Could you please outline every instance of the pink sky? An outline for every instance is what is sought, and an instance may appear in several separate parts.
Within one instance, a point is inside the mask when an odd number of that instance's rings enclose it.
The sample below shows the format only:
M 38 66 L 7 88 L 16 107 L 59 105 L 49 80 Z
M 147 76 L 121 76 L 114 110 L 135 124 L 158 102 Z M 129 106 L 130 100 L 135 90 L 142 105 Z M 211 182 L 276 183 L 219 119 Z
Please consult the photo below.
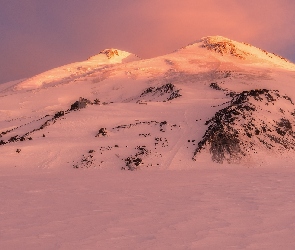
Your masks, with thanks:
M 0 0 L 0 46 L 0 83 L 7 81 L 31 76 L 51 68 L 76 61 L 84 60 L 106 48 L 114 47 L 132 52 L 143 58 L 148 58 L 169 53 L 204 36 L 215 35 L 221 35 L 239 41 L 247 42 L 295 61 L 294 47 L 295 43 L 295 1 L 287 0 L 270 0 L 266 1 L 258 0 L 243 1 L 229 0 L 188 0 L 184 1 L 168 0 L 123 0 L 87 0 L 81 1 L 51 0 L 37 1 L 39 0 L 13 1 Z

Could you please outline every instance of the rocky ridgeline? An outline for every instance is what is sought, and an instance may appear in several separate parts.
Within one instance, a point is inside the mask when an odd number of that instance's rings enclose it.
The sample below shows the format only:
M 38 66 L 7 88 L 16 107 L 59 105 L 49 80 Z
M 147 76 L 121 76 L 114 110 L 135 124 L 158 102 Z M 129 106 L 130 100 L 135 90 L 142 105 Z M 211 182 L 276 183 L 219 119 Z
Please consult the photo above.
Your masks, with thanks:
M 180 91 L 180 90 L 175 87 L 176 86 L 171 83 L 167 83 L 159 87 L 150 87 L 146 89 L 141 93 L 138 101 L 136 102 L 139 102 L 143 100 L 148 101 L 153 101 L 153 100 L 165 102 L 166 101 L 170 101 L 181 96 Z
M 120 131 L 122 129 L 129 129 L 129 128 L 141 125 L 159 125 L 159 128 L 160 132 L 165 132 L 167 124 L 167 121 L 157 122 L 159 121 L 139 121 L 135 123 L 126 124 L 117 126 L 117 127 L 112 128 L 112 130 Z M 138 135 L 141 136 L 146 135 L 145 137 L 149 134 L 147 134 L 142 133 Z M 173 124 L 172 127 L 175 127 L 176 125 L 177 124 Z
M 77 111 L 79 110 L 87 107 L 87 105 L 100 105 L 100 100 L 96 99 L 92 102 L 86 98 L 80 97 L 79 100 L 75 101 L 68 110 L 64 111 L 60 111 L 56 112 L 53 116 L 51 115 L 47 115 L 39 119 L 32 121 L 29 123 L 18 126 L 12 129 L 1 132 L 0 133 L 0 138 L 1 138 L 6 135 L 6 137 L 11 133 L 16 133 L 17 130 L 32 123 L 44 120 L 46 121 L 40 126 L 36 128 L 29 131 L 22 135 L 16 135 L 12 136 L 6 140 L 2 139 L 0 139 L 0 145 L 4 145 L 6 144 L 21 141 L 30 140 L 34 139 L 31 136 L 34 132 L 42 130 L 47 127 L 54 124 L 58 119 L 63 118 L 68 114 L 73 111 Z
M 289 60 L 281 56 L 274 53 L 271 53 L 263 49 L 256 47 L 258 50 L 262 52 L 270 58 L 274 58 L 275 57 L 279 58 L 284 61 L 286 62 L 290 62 Z M 250 47 L 253 47 L 251 44 L 243 42 L 243 44 L 244 44 Z
M 240 93 L 231 93 L 232 99 L 229 106 L 218 111 L 211 119 L 206 122 L 208 128 L 198 145 L 194 153 L 193 160 L 196 160 L 199 153 L 208 148 L 214 162 L 221 163 L 225 161 L 229 163 L 240 163 L 245 156 L 251 156 L 252 153 L 256 154 L 260 149 L 271 150 L 281 153 L 287 150 L 295 150 L 295 135 L 293 128 L 295 125 L 295 118 L 294 105 L 292 101 L 288 96 L 280 94 L 278 90 L 256 89 L 257 90 L 244 91 Z
M 203 45 L 201 46 L 211 51 L 213 51 L 222 55 L 228 54 L 239 58 L 241 59 L 245 59 L 248 54 L 249 56 L 249 54 L 241 50 L 234 45 L 230 39 L 217 39 L 214 37 L 207 37 L 202 39 Z

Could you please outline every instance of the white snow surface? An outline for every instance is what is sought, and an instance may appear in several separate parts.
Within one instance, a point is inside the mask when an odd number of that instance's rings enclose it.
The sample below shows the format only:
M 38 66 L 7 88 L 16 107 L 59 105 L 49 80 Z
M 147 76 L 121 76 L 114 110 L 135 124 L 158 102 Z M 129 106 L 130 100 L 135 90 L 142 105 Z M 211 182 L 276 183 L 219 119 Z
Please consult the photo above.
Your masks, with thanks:
M 294 234 L 295 227 L 294 212 L 295 206 L 294 183 L 295 173 L 294 166 L 279 166 L 275 168 L 215 168 L 209 166 L 193 170 L 157 171 L 97 171 L 93 169 L 84 171 L 55 170 L 41 169 L 34 171 L 15 168 L 0 173 L 0 195 L 1 199 L 0 212 L 1 223 L 0 232 L 0 249 L 28 249 L 32 250 L 47 249 L 159 249 L 253 249 L 257 250 L 278 249 L 295 249 Z
M 217 36 L 204 38 L 173 53 L 144 61 L 129 52 L 113 49 L 105 50 L 83 62 L 74 63 L 53 69 L 33 77 L 0 85 L 0 199 L 0 249 L 280 249 L 294 249 L 294 215 L 295 205 L 294 186 L 295 180 L 293 135 L 294 117 L 294 99 L 295 65 L 280 57 L 246 44 Z M 225 161 L 221 164 L 213 161 L 208 144 L 194 157 L 194 153 L 208 128 L 208 120 L 231 103 L 230 93 L 240 93 L 244 91 L 262 92 L 266 89 L 278 94 L 275 100 L 254 96 L 248 99 L 255 105 L 255 111 L 248 111 L 249 116 L 235 122 L 235 128 L 245 128 L 249 119 L 259 131 L 238 135 L 241 142 L 249 141 L 251 148 L 240 162 L 230 164 Z M 263 123 L 269 130 L 264 138 Z M 84 107 L 76 109 L 77 102 Z M 136 159 L 131 165 L 128 159 Z

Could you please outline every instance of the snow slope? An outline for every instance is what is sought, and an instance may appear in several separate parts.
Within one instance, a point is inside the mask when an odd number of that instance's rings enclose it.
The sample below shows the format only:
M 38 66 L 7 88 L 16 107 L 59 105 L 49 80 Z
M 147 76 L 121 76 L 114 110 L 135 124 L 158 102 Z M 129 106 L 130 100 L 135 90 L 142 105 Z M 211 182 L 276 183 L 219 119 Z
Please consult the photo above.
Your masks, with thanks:
M 191 168 L 212 162 L 227 163 L 236 162 L 248 165 L 270 164 L 276 159 L 282 157 L 293 160 L 294 141 L 293 136 L 294 117 L 293 113 L 295 97 L 292 90 L 295 74 L 295 65 L 282 58 L 245 44 L 217 36 L 204 38 L 171 54 L 147 60 L 142 60 L 130 53 L 114 49 L 106 50 L 84 62 L 72 64 L 48 71 L 12 86 L 10 82 L 1 89 L 1 154 L 5 156 L 4 166 L 23 166 L 54 167 L 65 166 L 77 168 L 88 167 L 126 169 L 133 170 L 139 168 L 162 168 L 166 169 Z M 221 124 L 210 124 L 216 128 L 208 132 L 210 119 Z M 212 119 L 223 112 L 223 119 Z M 213 132 L 207 141 L 203 137 Z M 250 98 L 243 99 L 241 95 L 246 95 Z M 216 139 L 222 142 L 217 146 Z M 232 157 L 238 151 L 239 156 Z M 233 120 L 228 121 L 229 114 Z M 224 132 L 219 133 L 222 126 Z M 254 149 L 248 152 L 249 147 Z
M 0 228 L 0 249 L 185 249 L 294 249 L 294 211 L 295 207 L 294 186 L 294 99 L 295 65 L 280 57 L 243 43 L 218 36 L 204 38 L 173 53 L 144 61 L 130 53 L 114 49 L 105 50 L 83 62 L 75 63 L 48 71 L 31 78 L 0 85 Z
M 19 84 L 15 89 L 32 89 L 48 85 L 54 85 L 66 82 L 72 81 L 76 81 L 91 74 L 96 71 L 100 70 L 100 67 L 107 68 L 109 65 L 134 61 L 139 60 L 137 56 L 127 52 L 115 49 L 107 49 L 102 51 L 97 55 L 91 57 L 86 61 L 74 63 L 53 69 L 35 76 L 24 81 Z

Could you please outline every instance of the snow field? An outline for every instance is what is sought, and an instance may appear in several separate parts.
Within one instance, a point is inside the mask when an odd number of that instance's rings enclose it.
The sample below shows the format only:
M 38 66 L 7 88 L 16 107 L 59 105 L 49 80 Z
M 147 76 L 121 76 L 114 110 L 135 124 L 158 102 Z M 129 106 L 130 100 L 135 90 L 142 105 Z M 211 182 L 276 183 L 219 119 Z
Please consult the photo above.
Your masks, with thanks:
M 1 202 L 0 209 L 1 226 L 0 231 L 0 249 L 7 249 L 143 249 L 281 249 L 293 249 L 295 245 L 294 236 L 295 225 L 294 220 L 295 199 L 294 190 L 294 167 L 279 166 L 272 168 L 260 168 L 228 167 L 204 166 L 194 170 L 177 171 L 139 171 L 133 172 L 96 170 L 92 169 L 71 171 L 65 170 L 39 170 L 10 168 L 1 170 L 0 175 Z
M 31 78 L 0 85 L 0 249 L 80 249 L 227 249 L 294 249 L 295 210 L 294 179 L 294 113 L 291 99 L 295 101 L 294 84 L 294 64 L 265 51 L 221 37 L 209 37 L 166 56 L 143 60 L 127 52 L 110 49 L 90 58 L 86 61 L 70 64 L 43 73 Z M 213 164 L 209 146 L 230 146 L 245 145 L 247 151 L 239 164 Z M 209 137 L 208 142 L 193 162 L 192 158 L 209 125 L 218 128 Z M 238 142 L 225 133 L 231 128 L 238 131 Z M 216 124 L 205 123 L 217 114 Z M 234 112 L 224 109 L 232 104 Z M 242 99 L 241 92 L 245 93 L 248 99 Z M 241 98 L 233 103 L 233 96 Z

